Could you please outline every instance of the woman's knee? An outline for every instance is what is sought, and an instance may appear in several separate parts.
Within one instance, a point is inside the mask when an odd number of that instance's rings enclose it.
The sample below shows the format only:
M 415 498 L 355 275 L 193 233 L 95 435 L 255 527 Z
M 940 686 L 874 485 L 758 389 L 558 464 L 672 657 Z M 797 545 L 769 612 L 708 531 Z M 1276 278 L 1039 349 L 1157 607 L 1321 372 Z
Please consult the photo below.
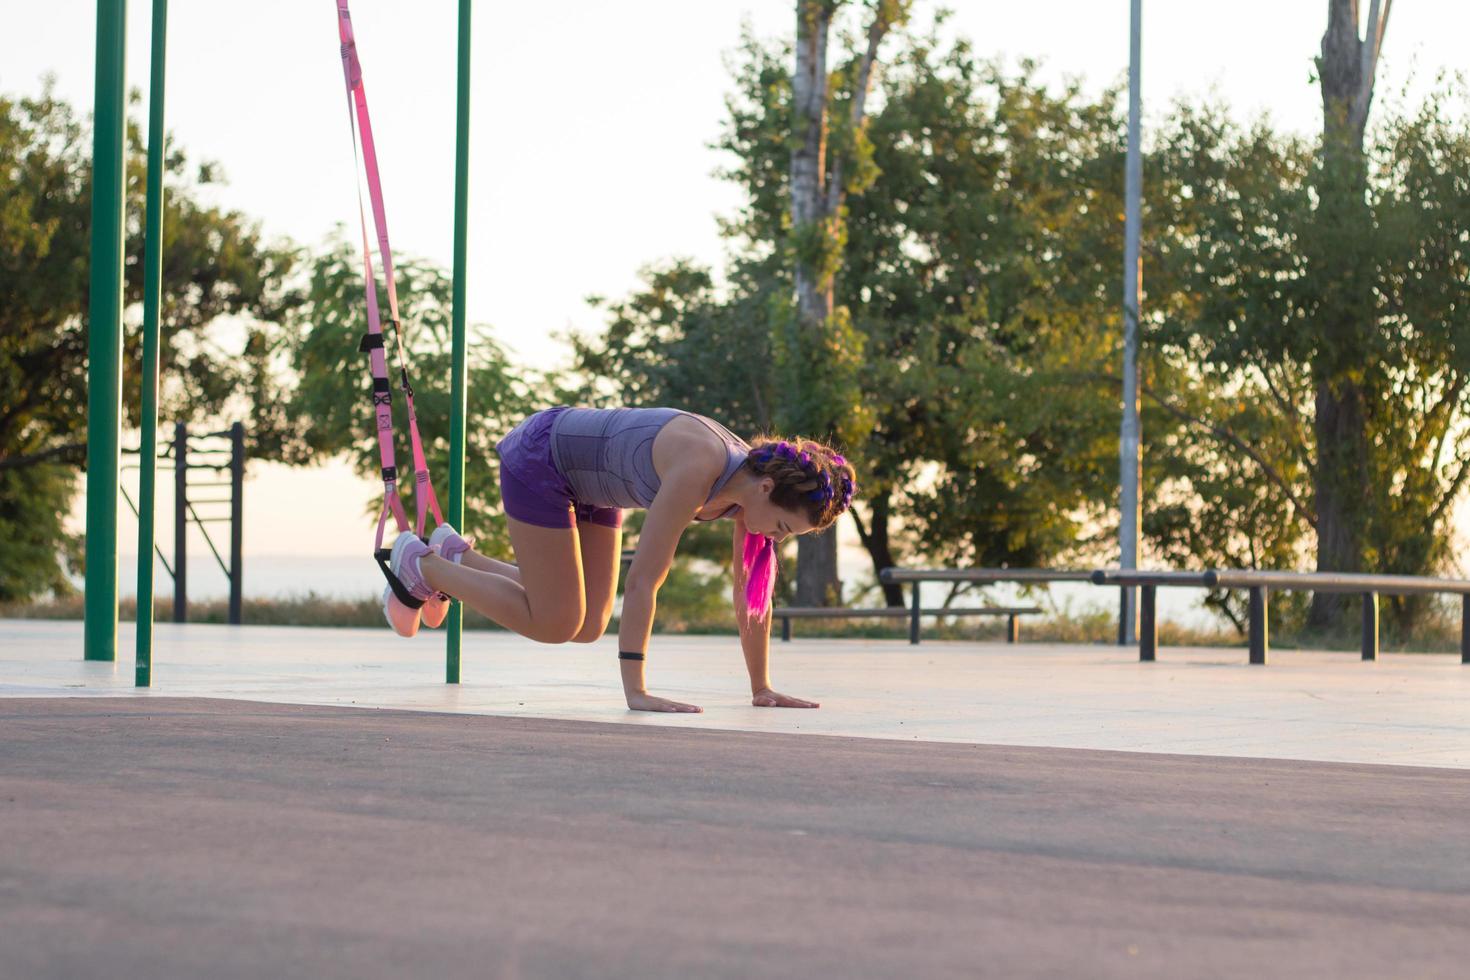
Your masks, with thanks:
M 571 641 L 578 643 L 593 643 L 604 637 L 611 615 L 611 609 L 599 616 L 588 616 L 584 622 L 581 628 Z

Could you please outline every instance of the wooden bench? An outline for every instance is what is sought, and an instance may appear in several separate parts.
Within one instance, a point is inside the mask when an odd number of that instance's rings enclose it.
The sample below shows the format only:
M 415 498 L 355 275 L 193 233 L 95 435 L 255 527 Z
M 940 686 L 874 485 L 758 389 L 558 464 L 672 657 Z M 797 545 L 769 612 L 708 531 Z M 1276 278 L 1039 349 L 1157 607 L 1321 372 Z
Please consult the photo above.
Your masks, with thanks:
M 788 642 L 792 639 L 791 619 L 840 619 L 875 618 L 914 619 L 914 611 L 906 607 L 854 608 L 834 607 L 777 607 L 772 610 L 772 616 L 781 620 L 781 641 Z M 1019 616 L 1042 613 L 1041 608 L 1034 607 L 974 607 L 943 609 L 918 609 L 919 616 L 1007 616 L 1007 643 L 1017 643 L 1019 638 Z M 916 626 L 911 632 L 911 642 L 918 643 L 918 630 Z

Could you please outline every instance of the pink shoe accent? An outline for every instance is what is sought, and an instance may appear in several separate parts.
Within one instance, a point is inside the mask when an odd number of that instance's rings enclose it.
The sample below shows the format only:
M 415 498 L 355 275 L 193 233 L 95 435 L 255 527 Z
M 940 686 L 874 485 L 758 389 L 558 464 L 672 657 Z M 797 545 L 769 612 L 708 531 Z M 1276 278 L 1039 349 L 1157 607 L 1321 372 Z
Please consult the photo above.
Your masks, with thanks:
M 420 610 L 422 622 L 430 628 L 438 628 L 447 617 L 450 602 L 449 597 L 442 593 L 437 593 L 426 601 Z
M 436 592 L 424 581 L 420 567 L 420 558 L 431 553 L 429 548 L 413 531 L 403 531 L 395 541 L 391 553 L 390 569 L 410 595 L 421 600 L 429 600 Z
M 383 608 L 385 619 L 395 632 L 404 637 L 413 637 L 418 631 L 420 623 L 420 610 L 407 607 L 399 600 L 390 587 L 385 587 L 383 595 Z
M 430 547 L 444 559 L 460 565 L 462 555 L 472 547 L 472 542 L 459 535 L 452 526 L 442 523 L 436 527 L 429 540 Z

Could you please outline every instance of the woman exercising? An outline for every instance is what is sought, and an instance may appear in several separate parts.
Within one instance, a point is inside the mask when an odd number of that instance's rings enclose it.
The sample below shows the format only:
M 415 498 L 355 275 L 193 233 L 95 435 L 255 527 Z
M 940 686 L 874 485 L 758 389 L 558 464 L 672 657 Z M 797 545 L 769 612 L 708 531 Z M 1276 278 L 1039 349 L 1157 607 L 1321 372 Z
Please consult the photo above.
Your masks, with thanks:
M 735 609 L 755 706 L 817 708 L 819 704 L 774 692 L 768 677 L 770 606 L 776 572 L 775 545 L 790 536 L 825 530 L 850 506 L 855 484 L 853 467 L 840 455 L 818 442 L 764 437 L 751 446 L 709 418 L 673 409 L 586 409 L 559 407 L 533 414 L 498 443 L 501 488 L 515 565 L 480 555 L 447 524 L 436 528 L 427 545 L 411 531 L 400 534 L 392 547 L 391 570 L 414 597 L 427 601 L 439 593 L 454 597 L 494 621 L 529 638 L 546 643 L 593 642 L 602 637 L 612 614 L 621 561 L 621 508 L 645 507 L 648 511 L 625 585 L 619 636 L 621 678 L 630 710 L 698 712 L 701 708 L 648 694 L 644 679 L 644 658 L 651 632 L 657 593 L 671 566 L 679 538 L 689 523 L 731 518 Z

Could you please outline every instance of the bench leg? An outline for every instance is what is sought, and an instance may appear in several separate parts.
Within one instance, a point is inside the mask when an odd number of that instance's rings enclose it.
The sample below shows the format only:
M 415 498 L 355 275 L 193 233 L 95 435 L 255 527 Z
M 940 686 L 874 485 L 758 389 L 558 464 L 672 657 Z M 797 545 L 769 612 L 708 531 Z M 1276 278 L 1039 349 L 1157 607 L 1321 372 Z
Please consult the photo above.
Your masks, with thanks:
M 1011 644 L 1017 643 L 1019 639 L 1019 621 L 1018 616 L 1014 614 L 1008 615 L 1007 634 L 1007 642 Z
M 914 582 L 912 586 L 912 599 L 910 621 L 910 644 L 917 645 L 920 641 L 921 608 L 920 603 L 921 596 L 920 582 Z
M 1462 664 L 1470 665 L 1470 594 L 1464 594 L 1462 598 L 1462 619 L 1461 646 Z
M 1269 636 L 1268 591 L 1264 586 L 1252 586 L 1249 591 L 1249 663 L 1256 665 L 1266 665 L 1268 658 Z
M 1140 620 L 1139 653 L 1141 662 L 1154 662 L 1156 658 L 1157 644 L 1156 585 L 1143 585 L 1140 590 Z
M 791 617 L 782 617 L 781 642 L 790 642 L 792 637 Z
M 1362 595 L 1362 620 L 1361 657 L 1363 661 L 1374 661 L 1378 660 L 1379 644 L 1379 614 L 1377 593 L 1367 592 Z

